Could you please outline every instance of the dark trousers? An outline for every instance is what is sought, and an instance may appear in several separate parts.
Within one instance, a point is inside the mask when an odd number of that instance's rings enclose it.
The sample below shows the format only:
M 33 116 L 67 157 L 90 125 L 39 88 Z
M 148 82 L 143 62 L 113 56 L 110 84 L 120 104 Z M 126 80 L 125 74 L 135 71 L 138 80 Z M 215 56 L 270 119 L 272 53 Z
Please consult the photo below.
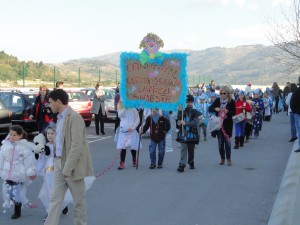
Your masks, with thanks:
M 120 160 L 121 162 L 125 162 L 126 154 L 126 149 L 122 149 L 120 155 Z M 131 150 L 132 158 L 135 159 L 136 159 L 136 150 Z
M 275 95 L 275 113 L 278 113 L 278 107 L 279 101 L 279 97 L 276 97 Z
M 228 141 L 225 137 L 221 129 L 220 131 L 219 129 L 218 134 L 218 143 L 219 151 L 221 158 L 221 159 L 225 159 L 225 155 L 226 155 L 226 159 L 231 159 L 231 145 L 230 138 Z
M 102 110 L 101 105 L 98 113 L 99 114 L 95 114 L 95 122 L 96 134 L 99 134 L 99 122 L 100 124 L 101 132 L 104 133 L 104 117 L 102 113 Z
M 248 123 L 249 122 L 246 122 L 245 129 L 245 136 L 247 137 L 251 136 L 251 133 L 253 125 Z
M 115 127 L 114 131 L 116 132 L 116 131 L 120 124 L 120 118 L 118 116 L 118 112 L 116 118 L 115 123 Z

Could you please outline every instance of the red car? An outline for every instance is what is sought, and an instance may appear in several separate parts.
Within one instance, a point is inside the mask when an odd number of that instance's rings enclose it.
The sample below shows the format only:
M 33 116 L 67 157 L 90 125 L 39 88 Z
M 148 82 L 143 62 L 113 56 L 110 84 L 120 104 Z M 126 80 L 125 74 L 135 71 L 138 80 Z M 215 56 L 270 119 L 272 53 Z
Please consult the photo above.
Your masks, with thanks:
M 66 90 L 67 93 L 69 97 L 69 105 L 70 107 L 81 115 L 85 122 L 86 127 L 89 127 L 91 123 L 92 119 L 92 114 L 90 111 L 92 106 L 92 102 L 91 102 L 86 94 L 81 91 L 70 90 Z

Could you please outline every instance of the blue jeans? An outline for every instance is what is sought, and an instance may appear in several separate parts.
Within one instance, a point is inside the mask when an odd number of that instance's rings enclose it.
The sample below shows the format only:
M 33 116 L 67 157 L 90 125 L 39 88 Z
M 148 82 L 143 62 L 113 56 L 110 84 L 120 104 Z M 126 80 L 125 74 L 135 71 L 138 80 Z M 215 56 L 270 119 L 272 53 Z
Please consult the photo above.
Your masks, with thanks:
M 244 120 L 240 122 L 235 124 L 235 136 L 238 137 L 243 137 L 245 132 L 246 120 Z
M 158 164 L 162 164 L 163 162 L 165 151 L 165 139 L 158 142 L 151 140 L 149 147 L 150 156 L 151 162 L 151 164 L 156 165 L 156 147 L 158 144 Z
M 295 121 L 294 115 L 291 111 L 290 114 L 290 119 L 291 133 L 291 138 L 296 138 L 297 136 Z
M 295 124 L 298 135 L 298 147 L 300 150 L 300 114 L 294 114 Z

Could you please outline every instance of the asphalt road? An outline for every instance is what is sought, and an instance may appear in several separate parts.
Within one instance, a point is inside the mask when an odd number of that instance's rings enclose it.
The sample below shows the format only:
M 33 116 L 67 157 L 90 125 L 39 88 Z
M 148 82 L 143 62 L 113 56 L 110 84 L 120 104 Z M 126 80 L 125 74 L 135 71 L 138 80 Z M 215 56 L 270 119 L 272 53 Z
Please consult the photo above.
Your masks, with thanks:
M 258 139 L 250 139 L 250 143 L 246 144 L 244 148 L 232 151 L 233 166 L 220 166 L 217 140 L 211 137 L 205 143 L 203 139 L 196 148 L 195 159 L 195 170 L 186 169 L 183 174 L 176 171 L 178 164 L 180 152 L 179 144 L 173 141 L 174 151 L 166 153 L 164 165 L 162 169 L 149 170 L 150 161 L 148 149 L 149 137 L 143 137 L 138 171 L 132 167 L 131 155 L 128 151 L 125 164 L 125 169 L 121 171 L 117 170 L 119 160 L 118 151 L 114 142 L 113 123 L 105 123 L 106 136 L 96 136 L 93 125 L 87 129 L 89 134 L 88 138 L 93 158 L 95 175 L 99 175 L 94 184 L 87 194 L 88 220 L 90 225 L 266 225 L 268 221 L 292 146 L 288 141 L 290 137 L 288 117 L 283 112 L 273 116 L 272 122 L 264 122 L 261 134 Z M 38 208 L 31 209 L 23 208 L 22 217 L 17 220 L 10 220 L 11 211 L 0 215 L 0 225 L 12 224 L 17 225 L 42 224 L 45 216 L 45 211 L 37 196 L 42 183 L 42 178 L 38 177 L 28 189 L 28 197 L 34 202 L 38 203 Z M 73 205 L 71 205 L 68 215 L 61 216 L 60 225 L 73 225 Z M 116 164 L 112 164 L 116 159 Z

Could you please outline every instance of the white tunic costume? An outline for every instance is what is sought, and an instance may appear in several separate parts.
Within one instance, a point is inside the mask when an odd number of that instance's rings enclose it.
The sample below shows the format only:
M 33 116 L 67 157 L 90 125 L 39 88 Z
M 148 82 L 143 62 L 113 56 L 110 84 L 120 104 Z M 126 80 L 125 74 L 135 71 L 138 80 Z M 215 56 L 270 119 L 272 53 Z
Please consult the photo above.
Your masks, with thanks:
M 117 149 L 125 149 L 136 150 L 138 149 L 139 141 L 139 135 L 136 129 L 140 122 L 139 115 L 136 109 L 132 108 L 133 109 L 126 109 L 118 110 L 118 115 L 120 119 L 120 124 L 118 136 L 116 139 L 117 141 Z M 129 128 L 133 129 L 131 130 L 133 131 L 129 131 Z

